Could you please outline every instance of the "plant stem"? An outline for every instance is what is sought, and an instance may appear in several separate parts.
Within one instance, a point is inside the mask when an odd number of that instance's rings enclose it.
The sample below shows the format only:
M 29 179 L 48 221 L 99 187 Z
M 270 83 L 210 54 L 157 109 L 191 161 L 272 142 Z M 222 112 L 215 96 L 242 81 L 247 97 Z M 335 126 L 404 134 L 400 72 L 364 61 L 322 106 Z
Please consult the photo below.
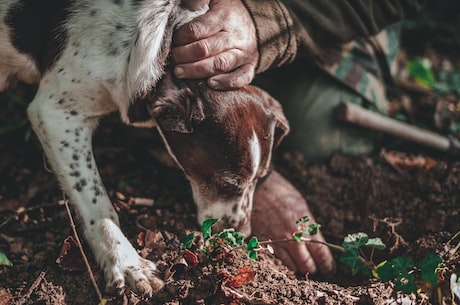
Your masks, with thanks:
M 327 242 L 309 238 L 303 237 L 301 237 L 301 241 L 306 242 L 308 242 L 320 244 L 327 246 L 332 249 L 339 251 L 343 253 L 346 251 L 344 248 L 338 245 L 329 243 Z M 287 238 L 285 239 L 275 240 L 259 241 L 259 245 L 276 244 L 281 243 L 292 242 L 296 242 L 298 241 L 292 238 Z M 358 258 L 362 263 L 368 266 L 373 270 L 375 267 L 373 263 L 367 260 L 359 254 Z

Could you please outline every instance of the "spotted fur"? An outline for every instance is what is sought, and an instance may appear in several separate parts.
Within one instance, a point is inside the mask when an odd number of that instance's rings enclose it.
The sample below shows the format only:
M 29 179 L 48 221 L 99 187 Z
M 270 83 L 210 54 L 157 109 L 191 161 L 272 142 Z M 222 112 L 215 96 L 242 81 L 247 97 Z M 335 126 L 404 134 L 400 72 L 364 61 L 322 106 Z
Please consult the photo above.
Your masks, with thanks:
M 156 278 L 156 264 L 140 257 L 119 228 L 119 221 L 101 180 L 92 151 L 91 138 L 101 116 L 117 110 L 123 121 L 128 124 L 158 127 L 168 149 L 191 182 L 200 220 L 211 216 L 225 218 L 230 225 L 237 226 L 248 224 L 253 192 L 258 178 L 266 174 L 272 150 L 287 131 L 288 127 L 279 104 L 259 89 L 252 87 L 230 92 L 215 92 L 200 83 L 176 81 L 166 69 L 173 30 L 206 11 L 207 7 L 195 12 L 182 9 L 176 0 L 1 0 L 0 5 L 0 92 L 18 80 L 38 86 L 38 90 L 28 109 L 28 116 L 62 188 L 69 196 L 79 215 L 85 235 L 99 264 L 104 271 L 108 288 L 121 289 L 128 286 L 139 293 L 150 296 L 162 287 L 162 281 Z

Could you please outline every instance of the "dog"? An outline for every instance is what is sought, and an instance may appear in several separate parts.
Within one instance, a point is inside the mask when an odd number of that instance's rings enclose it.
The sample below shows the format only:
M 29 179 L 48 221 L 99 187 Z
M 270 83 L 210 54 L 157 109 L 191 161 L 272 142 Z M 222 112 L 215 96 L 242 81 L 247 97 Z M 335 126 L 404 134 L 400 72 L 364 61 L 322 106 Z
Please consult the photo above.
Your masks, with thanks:
M 172 76 L 168 63 L 168 59 L 173 31 L 207 10 L 190 11 L 181 7 L 177 0 L 2 0 L 0 4 L 0 92 L 18 81 L 38 85 L 38 91 L 27 109 L 28 117 L 62 189 L 67 193 L 80 219 L 86 239 L 98 263 L 103 270 L 108 289 L 121 290 L 128 287 L 142 296 L 151 296 L 163 286 L 154 263 L 140 257 L 120 229 L 118 217 L 103 186 L 93 155 L 91 143 L 92 133 L 102 116 L 117 111 L 126 124 L 144 127 L 156 127 L 163 139 L 167 150 L 183 171 L 191 184 L 200 222 L 211 217 L 222 218 L 225 224 L 249 232 L 253 193 L 259 178 L 267 175 L 272 151 L 290 129 L 278 102 L 260 89 L 250 86 L 234 91 L 214 91 L 209 89 L 204 81 L 180 81 Z

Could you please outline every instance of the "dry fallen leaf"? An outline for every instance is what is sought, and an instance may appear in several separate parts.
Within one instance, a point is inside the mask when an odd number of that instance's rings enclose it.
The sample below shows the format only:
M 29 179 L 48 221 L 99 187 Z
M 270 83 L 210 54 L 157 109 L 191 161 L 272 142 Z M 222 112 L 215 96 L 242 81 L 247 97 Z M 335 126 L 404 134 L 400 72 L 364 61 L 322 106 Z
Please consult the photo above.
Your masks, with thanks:
M 190 251 L 191 250 L 185 249 L 183 254 L 183 258 L 185 259 L 189 266 L 195 266 L 199 263 L 197 255 Z
M 79 247 L 77 243 L 72 236 L 68 236 L 64 241 L 59 255 L 56 260 L 56 262 L 63 270 L 70 271 L 75 271 L 86 270 L 86 269 Z
M 235 275 L 230 275 L 224 282 L 226 286 L 233 287 L 240 287 L 250 282 L 255 278 L 256 272 L 252 270 L 253 269 L 249 266 L 244 266 L 240 268 L 239 267 L 238 273 Z
M 187 249 L 185 249 L 183 253 L 175 259 L 174 263 L 165 271 L 165 281 L 167 281 L 173 277 L 176 272 L 181 272 L 179 273 L 185 272 L 199 263 L 198 257 L 194 253 Z
M 148 230 L 144 232 L 140 232 L 137 237 L 137 242 L 139 246 L 144 247 L 151 249 L 155 248 L 162 247 L 165 245 L 165 241 L 163 236 L 161 232 L 159 231 L 154 231 Z
M 428 170 L 434 167 L 437 163 L 437 161 L 429 157 L 418 155 L 409 154 L 400 152 L 382 150 L 381 154 L 386 161 L 391 165 L 396 168 L 405 170 L 406 169 L 426 169 Z
M 0 292 L 0 305 L 9 305 L 13 298 L 12 294 L 5 292 Z

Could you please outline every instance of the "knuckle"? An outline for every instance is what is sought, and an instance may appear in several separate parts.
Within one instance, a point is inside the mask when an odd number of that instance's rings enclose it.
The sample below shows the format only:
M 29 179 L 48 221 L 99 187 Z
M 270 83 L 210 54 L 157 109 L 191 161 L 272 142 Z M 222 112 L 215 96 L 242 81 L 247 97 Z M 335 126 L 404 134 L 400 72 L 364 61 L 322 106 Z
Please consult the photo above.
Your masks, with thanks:
M 192 21 L 187 24 L 186 25 L 189 38 L 194 39 L 196 39 L 201 36 L 202 30 L 202 28 L 201 23 Z
M 197 42 L 196 50 L 197 54 L 196 55 L 202 58 L 205 58 L 209 56 L 210 52 L 210 48 L 208 44 L 205 40 L 199 40 L 201 41 Z
M 216 56 L 213 63 L 213 67 L 215 72 L 220 73 L 224 73 L 230 70 L 230 63 L 228 59 L 224 56 Z

